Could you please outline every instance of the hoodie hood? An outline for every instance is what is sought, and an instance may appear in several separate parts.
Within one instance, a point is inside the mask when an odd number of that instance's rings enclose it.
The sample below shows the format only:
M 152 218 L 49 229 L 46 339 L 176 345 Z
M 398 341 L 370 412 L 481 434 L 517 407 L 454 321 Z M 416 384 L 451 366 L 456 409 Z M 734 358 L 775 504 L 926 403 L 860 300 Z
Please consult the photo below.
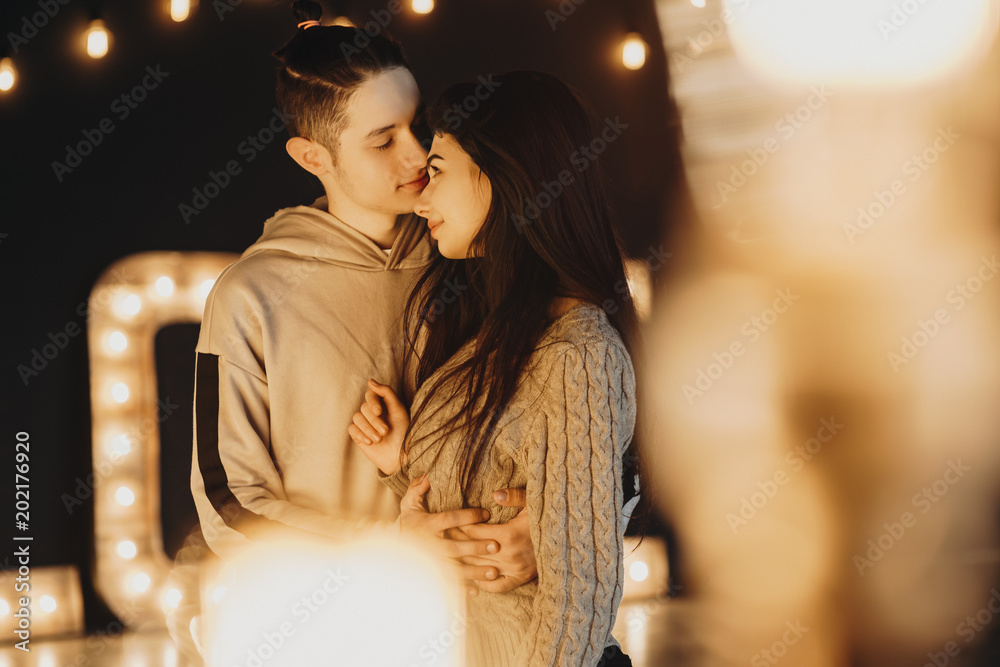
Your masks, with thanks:
M 402 217 L 400 231 L 388 254 L 371 239 L 328 212 L 327 196 L 322 196 L 309 206 L 299 206 L 278 210 L 265 224 L 261 237 L 243 253 L 242 258 L 269 250 L 277 250 L 314 258 L 336 265 L 357 270 L 370 271 L 416 268 L 425 265 L 429 259 L 430 249 L 425 223 L 413 213 Z

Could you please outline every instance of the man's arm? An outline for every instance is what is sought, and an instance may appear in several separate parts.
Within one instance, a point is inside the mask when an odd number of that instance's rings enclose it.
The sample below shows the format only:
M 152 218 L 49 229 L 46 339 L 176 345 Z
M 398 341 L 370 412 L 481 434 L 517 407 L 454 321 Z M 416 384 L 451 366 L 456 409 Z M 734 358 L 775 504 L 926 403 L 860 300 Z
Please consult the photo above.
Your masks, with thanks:
M 270 454 L 270 418 L 267 380 L 256 370 L 247 370 L 218 355 L 200 352 L 196 361 L 195 400 L 195 437 L 191 476 L 191 487 L 205 539 L 211 549 L 222 557 L 251 540 L 263 539 L 270 540 L 283 537 L 351 539 L 361 528 L 370 528 L 375 522 L 336 517 L 295 505 L 287 500 L 281 477 Z

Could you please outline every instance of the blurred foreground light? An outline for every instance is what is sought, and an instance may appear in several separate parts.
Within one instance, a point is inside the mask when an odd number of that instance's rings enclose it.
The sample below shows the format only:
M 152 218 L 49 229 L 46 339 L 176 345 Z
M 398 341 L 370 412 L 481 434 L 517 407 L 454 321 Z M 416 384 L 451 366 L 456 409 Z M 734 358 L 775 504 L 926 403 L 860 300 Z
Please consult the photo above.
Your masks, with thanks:
M 647 45 L 639 33 L 628 33 L 622 43 L 622 62 L 625 67 L 632 70 L 637 70 L 643 67 L 645 63 L 648 49 Z
M 214 576 L 210 573 L 203 580 L 207 592 L 224 585 L 228 590 L 215 605 L 205 606 L 206 667 L 229 667 L 235 664 L 263 664 L 269 667 L 287 667 L 316 664 L 316 656 L 337 656 L 330 664 L 355 665 L 410 665 L 415 655 L 433 659 L 434 665 L 453 666 L 463 664 L 466 624 L 460 609 L 461 595 L 440 570 L 437 562 L 414 547 L 395 539 L 367 538 L 339 547 L 307 543 L 291 544 L 283 538 L 230 561 Z
M 191 4 L 190 0 L 171 0 L 170 5 L 170 15 L 172 20 L 176 22 L 181 22 L 190 17 Z
M 89 56 L 96 59 L 104 57 L 108 53 L 110 44 L 110 36 L 103 21 L 96 19 L 90 23 L 86 35 L 86 49 Z
M 57 607 L 56 600 L 52 596 L 48 595 L 43 595 L 40 599 L 40 608 L 47 613 L 51 613 L 55 611 Z
M 0 60 L 0 92 L 6 92 L 12 89 L 16 82 L 16 70 L 11 58 L 7 57 Z
M 730 35 L 735 52 L 748 66 L 766 77 L 787 82 L 875 85 L 887 83 L 911 84 L 938 79 L 972 64 L 987 51 L 996 33 L 998 12 L 996 3 L 991 0 L 953 0 L 946 3 L 921 0 L 843 0 L 832 2 L 825 0 L 724 0 L 726 11 L 731 12 Z
M 168 608 L 176 609 L 183 598 L 183 594 L 179 589 L 171 588 L 164 595 L 164 603 Z
M 699 8 L 704 8 L 705 6 L 705 0 L 691 0 L 692 5 Z
M 412 7 L 413 11 L 419 14 L 428 14 L 434 9 L 435 5 L 434 0 L 412 0 Z

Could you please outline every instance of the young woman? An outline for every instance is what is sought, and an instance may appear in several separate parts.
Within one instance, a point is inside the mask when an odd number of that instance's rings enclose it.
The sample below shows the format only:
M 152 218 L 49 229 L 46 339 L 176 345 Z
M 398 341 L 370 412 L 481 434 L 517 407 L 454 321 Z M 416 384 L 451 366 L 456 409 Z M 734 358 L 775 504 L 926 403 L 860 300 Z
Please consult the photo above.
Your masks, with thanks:
M 598 166 L 584 150 L 595 134 L 580 100 L 558 79 L 540 72 L 518 71 L 495 77 L 488 95 L 476 84 L 460 84 L 447 90 L 428 115 L 435 137 L 426 163 L 430 179 L 416 206 L 437 243 L 431 261 L 408 298 L 406 331 L 420 331 L 417 391 L 410 416 L 391 388 L 371 380 L 369 398 L 356 414 L 348 433 L 401 496 L 413 480 L 430 485 L 425 497 L 429 512 L 478 506 L 490 510 L 492 523 L 510 521 L 517 511 L 496 506 L 492 489 L 524 486 L 538 579 L 505 593 L 483 593 L 469 600 L 468 664 L 481 666 L 630 665 L 611 633 L 622 592 L 625 506 L 634 494 L 634 471 L 625 469 L 636 420 L 636 385 L 630 353 L 638 348 L 637 316 L 626 285 L 622 253 L 612 226 Z M 376 395 L 386 402 L 382 413 Z

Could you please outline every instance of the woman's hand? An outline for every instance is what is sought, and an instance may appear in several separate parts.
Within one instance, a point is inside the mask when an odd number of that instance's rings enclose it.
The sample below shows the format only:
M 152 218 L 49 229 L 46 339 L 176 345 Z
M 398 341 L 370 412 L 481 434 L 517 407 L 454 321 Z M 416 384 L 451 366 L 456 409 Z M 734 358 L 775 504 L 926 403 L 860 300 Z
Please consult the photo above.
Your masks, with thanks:
M 369 379 L 364 402 L 353 417 L 353 422 L 348 429 L 348 433 L 364 454 L 371 461 L 386 475 L 394 474 L 400 467 L 400 453 L 410 420 L 408 411 L 398 398 L 392 388 Z M 387 408 L 383 411 L 382 400 Z

